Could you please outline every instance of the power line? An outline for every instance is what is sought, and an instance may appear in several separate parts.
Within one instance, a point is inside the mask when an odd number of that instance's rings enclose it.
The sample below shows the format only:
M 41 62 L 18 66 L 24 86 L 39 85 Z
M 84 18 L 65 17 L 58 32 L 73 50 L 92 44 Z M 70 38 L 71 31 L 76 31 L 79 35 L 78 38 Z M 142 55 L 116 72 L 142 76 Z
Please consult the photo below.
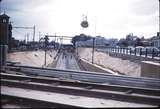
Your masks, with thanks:
M 22 27 L 24 26 L 18 27 L 20 26 L 15 26 L 12 28 L 21 29 L 32 29 L 33 31 L 33 43 L 35 40 L 35 25 L 32 27 L 24 27 L 26 26 Z
M 14 30 L 14 32 L 17 32 L 19 34 L 25 34 L 19 31 L 15 30 Z

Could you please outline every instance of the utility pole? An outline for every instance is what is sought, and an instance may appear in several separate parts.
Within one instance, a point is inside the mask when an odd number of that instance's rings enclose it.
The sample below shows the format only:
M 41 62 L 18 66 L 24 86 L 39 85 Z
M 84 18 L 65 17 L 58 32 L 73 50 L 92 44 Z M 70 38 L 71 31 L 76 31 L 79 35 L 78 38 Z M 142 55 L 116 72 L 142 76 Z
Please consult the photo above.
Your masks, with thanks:
M 60 46 L 60 50 L 62 47 L 62 37 L 59 38 Z
M 56 49 L 56 39 L 57 41 L 56 36 L 56 32 L 55 35 L 55 40 L 54 45 L 54 49 Z
M 45 36 L 44 41 L 45 39 L 45 57 L 44 64 L 46 67 L 46 56 L 47 48 L 48 40 L 48 36 Z
M 76 47 L 77 57 L 79 55 L 78 52 L 78 47 L 77 40 L 75 43 Z
M 92 65 L 94 62 L 94 57 L 95 45 L 95 39 L 94 37 L 93 39 L 92 52 Z M 96 38 L 96 16 L 95 18 L 95 36 Z
M 39 39 L 40 41 L 41 33 L 41 32 L 39 32 Z
M 2 12 L 1 5 L 2 0 L 0 0 L 0 16 L 1 14 L 1 10 Z
M 29 41 L 29 33 L 27 33 L 27 44 Z
M 35 25 L 32 27 L 16 27 L 16 26 L 12 28 L 21 29 L 33 29 L 33 47 L 34 47 L 35 35 Z
M 93 38 L 93 42 L 92 49 L 92 65 L 94 62 L 94 54 L 95 42 L 95 38 Z
M 27 36 L 25 33 L 24 37 L 24 41 L 25 45 L 27 42 L 26 40 Z
M 21 29 L 33 29 L 33 43 L 35 40 L 35 25 L 32 27 L 16 27 L 16 26 L 12 28 Z
M 159 33 L 160 31 L 160 0 L 158 0 L 159 2 Z
M 35 24 L 33 27 L 33 43 L 35 40 Z

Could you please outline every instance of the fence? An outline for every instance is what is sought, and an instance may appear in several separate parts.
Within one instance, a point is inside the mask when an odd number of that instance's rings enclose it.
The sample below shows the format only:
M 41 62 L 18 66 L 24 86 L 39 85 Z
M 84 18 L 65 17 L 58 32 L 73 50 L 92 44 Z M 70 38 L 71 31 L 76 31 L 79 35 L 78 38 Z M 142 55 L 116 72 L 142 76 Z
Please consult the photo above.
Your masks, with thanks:
M 106 52 L 110 53 L 108 52 L 117 53 L 131 55 L 139 56 L 149 58 L 153 58 L 151 59 L 156 58 L 160 58 L 160 51 L 156 51 L 155 49 L 150 49 L 144 48 L 146 49 L 142 48 L 118 48 L 112 47 L 109 47 L 101 49 L 96 49 L 99 51 Z

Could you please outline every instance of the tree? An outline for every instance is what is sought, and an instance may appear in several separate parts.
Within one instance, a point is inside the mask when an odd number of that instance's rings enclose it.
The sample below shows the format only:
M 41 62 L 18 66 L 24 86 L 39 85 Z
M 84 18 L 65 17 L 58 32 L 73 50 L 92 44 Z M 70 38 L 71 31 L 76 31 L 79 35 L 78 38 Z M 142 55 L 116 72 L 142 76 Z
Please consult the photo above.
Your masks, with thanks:
M 75 43 L 79 41 L 86 41 L 92 39 L 92 37 L 90 36 L 88 36 L 84 34 L 79 34 L 81 35 L 75 35 L 77 36 L 73 37 L 71 41 L 75 47 Z
M 126 39 L 122 38 L 121 38 L 118 43 L 117 45 L 122 46 L 126 46 L 124 47 L 128 46 L 128 43 Z
M 143 42 L 142 44 L 142 39 L 138 38 L 137 38 L 135 42 L 135 46 L 144 46 Z

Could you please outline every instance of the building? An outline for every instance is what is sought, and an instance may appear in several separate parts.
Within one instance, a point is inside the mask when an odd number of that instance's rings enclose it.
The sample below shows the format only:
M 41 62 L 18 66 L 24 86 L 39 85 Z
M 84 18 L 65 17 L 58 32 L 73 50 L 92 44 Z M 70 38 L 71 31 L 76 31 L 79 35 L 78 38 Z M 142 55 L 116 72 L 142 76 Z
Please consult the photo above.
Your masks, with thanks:
M 95 45 L 94 46 L 96 47 L 100 47 L 101 48 L 109 46 L 110 47 L 115 47 L 117 45 L 118 41 L 118 39 L 110 38 L 112 39 L 107 39 L 103 37 L 99 36 L 96 36 L 95 39 Z M 91 47 L 93 46 L 93 41 L 93 37 L 92 39 L 85 41 L 81 41 L 77 42 L 77 46 Z
M 104 47 L 108 45 L 109 45 L 109 41 L 105 39 L 105 38 L 100 36 L 96 36 L 95 41 L 95 46 L 98 47 Z M 92 42 L 93 42 L 93 41 L 92 40 Z
M 157 36 L 152 37 L 151 41 L 153 46 L 159 48 L 160 48 L 160 31 L 159 33 L 158 31 Z
M 9 24 L 9 18 L 11 17 L 7 16 L 9 15 L 4 14 L 0 15 L 0 44 L 3 45 L 8 45 L 8 49 L 11 50 L 11 46 L 12 34 L 12 26 L 10 22 Z

